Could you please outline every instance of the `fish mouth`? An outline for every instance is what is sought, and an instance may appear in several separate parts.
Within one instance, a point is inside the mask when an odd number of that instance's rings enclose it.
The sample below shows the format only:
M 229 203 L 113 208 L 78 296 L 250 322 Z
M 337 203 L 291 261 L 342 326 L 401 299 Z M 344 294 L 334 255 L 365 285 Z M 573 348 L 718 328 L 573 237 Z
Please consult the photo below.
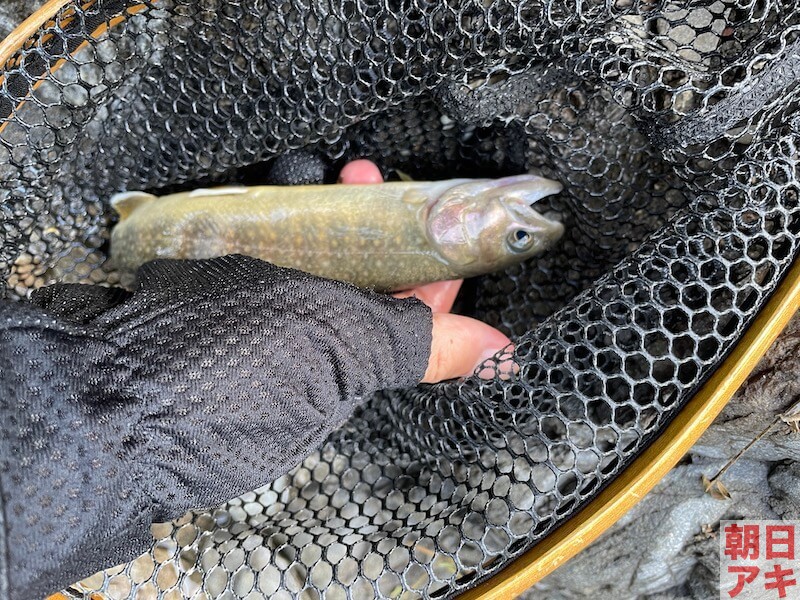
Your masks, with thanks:
M 556 181 L 531 174 L 525 174 L 501 178 L 493 181 L 491 195 L 510 204 L 522 203 L 530 207 L 543 198 L 560 193 L 563 189 L 563 185 Z
M 498 200 L 514 218 L 520 226 L 533 235 L 536 241 L 528 254 L 533 255 L 543 252 L 563 236 L 564 230 L 563 223 L 546 217 L 532 207 L 545 197 L 560 193 L 563 189 L 563 185 L 556 181 L 530 174 L 502 178 L 494 181 L 491 195 Z

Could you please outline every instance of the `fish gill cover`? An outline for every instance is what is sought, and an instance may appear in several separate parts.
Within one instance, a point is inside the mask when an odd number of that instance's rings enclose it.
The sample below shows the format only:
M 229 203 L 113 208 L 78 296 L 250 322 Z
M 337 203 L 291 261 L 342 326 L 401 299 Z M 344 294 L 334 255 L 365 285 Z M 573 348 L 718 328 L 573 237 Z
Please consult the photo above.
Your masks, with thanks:
M 113 212 L 107 200 L 126 189 L 165 190 L 238 179 L 241 169 L 297 149 L 313 150 L 335 163 L 362 156 L 420 179 L 508 175 L 531 170 L 565 184 L 564 193 L 546 201 L 567 226 L 563 241 L 545 257 L 475 281 L 465 311 L 515 336 L 519 378 L 485 381 L 476 378 L 378 395 L 300 465 L 273 483 L 212 511 L 197 511 L 174 523 L 154 526 L 156 541 L 147 556 L 88 580 L 83 587 L 126 596 L 148 588 L 162 597 L 218 592 L 360 598 L 452 596 L 496 572 L 579 509 L 627 465 L 683 406 L 738 339 L 797 255 L 800 208 L 798 202 L 800 7 L 778 0 L 587 0 L 518 1 L 329 0 L 321 1 L 101 0 L 69 4 L 7 63 L 0 92 L 0 276 L 9 299 L 52 281 L 116 283 L 117 275 L 104 267 Z

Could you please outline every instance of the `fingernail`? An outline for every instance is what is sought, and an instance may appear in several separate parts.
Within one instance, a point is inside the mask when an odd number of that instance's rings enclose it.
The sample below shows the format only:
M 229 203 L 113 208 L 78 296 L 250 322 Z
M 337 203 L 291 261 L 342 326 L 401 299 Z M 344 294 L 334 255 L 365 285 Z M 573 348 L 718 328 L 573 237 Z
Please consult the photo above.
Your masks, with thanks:
M 482 354 L 482 357 L 475 366 L 475 370 L 478 377 L 482 379 L 490 379 L 499 378 L 502 380 L 507 380 L 519 373 L 519 366 L 513 359 L 514 346 L 505 346 L 500 348 L 488 349 Z
M 478 377 L 482 379 L 491 379 L 494 377 L 495 369 L 493 368 L 497 361 L 492 360 L 503 348 L 486 348 L 481 354 L 479 359 L 474 367 L 473 372 L 477 372 Z

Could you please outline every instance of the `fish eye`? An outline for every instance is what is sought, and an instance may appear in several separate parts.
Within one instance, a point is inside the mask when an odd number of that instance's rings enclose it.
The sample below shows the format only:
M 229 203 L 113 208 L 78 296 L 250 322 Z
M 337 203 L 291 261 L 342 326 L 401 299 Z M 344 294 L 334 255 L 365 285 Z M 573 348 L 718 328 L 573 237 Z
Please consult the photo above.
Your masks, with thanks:
M 528 250 L 533 246 L 534 238 L 532 234 L 524 230 L 515 230 L 509 234 L 507 241 L 509 247 L 512 251 L 519 252 L 523 252 Z

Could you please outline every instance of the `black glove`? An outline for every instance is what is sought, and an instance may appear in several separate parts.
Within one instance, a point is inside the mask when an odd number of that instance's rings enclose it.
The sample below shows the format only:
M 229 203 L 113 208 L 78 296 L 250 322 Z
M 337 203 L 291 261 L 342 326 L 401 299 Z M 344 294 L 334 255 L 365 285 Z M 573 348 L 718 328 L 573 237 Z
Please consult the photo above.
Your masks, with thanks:
M 417 300 L 397 300 L 246 257 L 231 256 L 205 261 L 155 261 L 139 271 L 139 287 L 134 293 L 94 286 L 58 285 L 35 292 L 30 303 L 0 302 L 0 482 L 5 518 L 0 534 L 4 537 L 7 583 L 11 598 L 39 598 L 94 572 L 136 557 L 152 544 L 148 525 L 180 516 L 188 509 L 213 506 L 279 477 L 303 459 L 374 390 L 415 385 L 425 373 L 431 345 L 431 313 Z

